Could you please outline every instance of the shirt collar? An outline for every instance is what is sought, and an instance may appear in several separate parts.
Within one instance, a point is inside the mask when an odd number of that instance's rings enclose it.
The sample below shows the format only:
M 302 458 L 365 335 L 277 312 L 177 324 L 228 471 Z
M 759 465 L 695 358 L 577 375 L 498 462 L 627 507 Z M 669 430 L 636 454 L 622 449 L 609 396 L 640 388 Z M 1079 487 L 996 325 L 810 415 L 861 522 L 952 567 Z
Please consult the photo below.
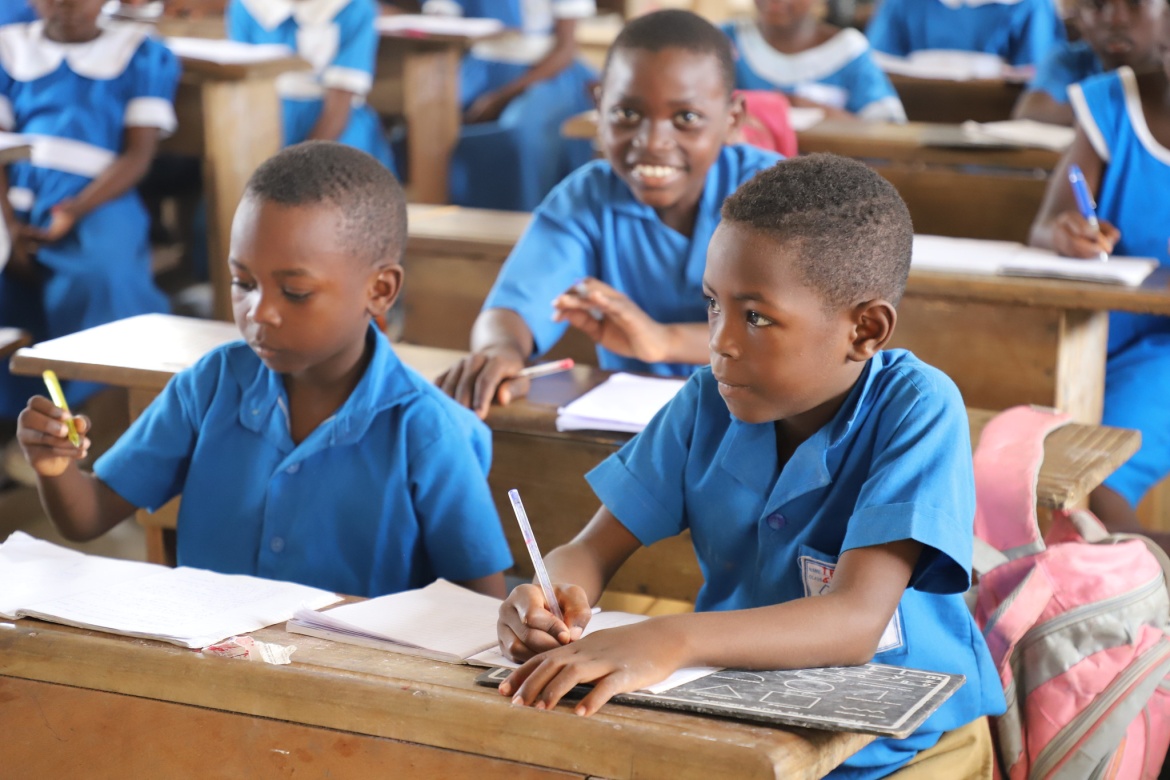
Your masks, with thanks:
M 733 417 L 728 432 L 717 456 L 722 468 L 738 481 L 760 494 L 770 494 L 768 505 L 772 508 L 832 482 L 830 459 L 848 438 L 857 421 L 872 404 L 871 391 L 876 377 L 884 365 L 884 353 L 880 353 L 867 362 L 845 401 L 831 420 L 798 447 L 784 468 L 784 480 L 779 480 L 774 423 L 746 423 Z
M 290 18 L 294 19 L 299 26 L 308 27 L 325 25 L 333 20 L 339 12 L 353 0 L 240 0 L 248 12 L 265 30 L 273 30 Z
M 25 82 L 36 80 L 56 71 L 64 61 L 75 74 L 95 80 L 111 80 L 122 75 L 136 52 L 148 35 L 143 25 L 104 20 L 101 33 L 91 41 L 80 43 L 62 43 L 48 39 L 44 34 L 44 21 L 38 20 L 25 24 L 8 25 L 0 28 L 0 65 L 15 80 Z
M 349 397 L 337 412 L 318 427 L 300 446 L 310 452 L 323 447 L 352 444 L 363 437 L 377 414 L 403 402 L 419 392 L 418 383 L 424 381 L 401 362 L 382 333 L 371 322 L 366 339 L 373 342 L 373 353 L 365 372 Z M 241 377 L 242 391 L 239 421 L 244 428 L 265 436 L 287 452 L 293 449 L 289 428 L 286 393 L 281 375 L 269 369 L 256 357 L 256 371 L 252 377 Z

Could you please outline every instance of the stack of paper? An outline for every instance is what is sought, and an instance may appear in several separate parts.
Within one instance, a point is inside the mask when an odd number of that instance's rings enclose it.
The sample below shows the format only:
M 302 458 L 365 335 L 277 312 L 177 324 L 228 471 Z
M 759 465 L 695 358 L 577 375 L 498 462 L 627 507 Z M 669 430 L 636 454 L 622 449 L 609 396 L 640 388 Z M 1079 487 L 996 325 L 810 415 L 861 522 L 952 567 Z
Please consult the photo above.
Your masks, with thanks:
M 184 37 L 170 37 L 165 39 L 164 44 L 176 55 L 182 59 L 205 61 L 221 65 L 248 65 L 280 60 L 296 56 L 291 48 L 282 44 L 252 44 L 222 39 L 211 39 Z
M 911 267 L 918 270 L 985 275 L 999 275 L 1053 278 L 1123 285 L 1133 287 L 1139 286 L 1159 264 L 1155 259 L 1112 256 L 1108 262 L 1060 257 L 1049 251 L 1029 247 L 1012 242 L 915 235 Z
M 998 79 L 1004 76 L 1005 62 L 996 55 L 980 52 L 948 50 L 922 50 L 914 52 L 904 58 L 873 50 L 875 62 L 887 73 L 925 79 L 960 81 L 980 79 Z
M 422 35 L 465 37 L 471 39 L 481 38 L 496 34 L 504 29 L 504 24 L 499 20 L 491 18 L 472 18 L 429 15 L 396 14 L 380 17 L 374 22 L 378 33 L 416 33 Z
M 790 107 L 788 110 L 788 116 L 789 124 L 794 132 L 801 132 L 810 129 L 825 119 L 825 113 L 824 109 L 807 107 Z
M 1063 151 L 1071 145 L 1075 137 L 1074 128 L 1027 120 L 1007 120 L 1005 121 L 979 123 L 971 121 L 962 124 L 963 134 L 974 142 L 1008 143 L 1014 146 L 1043 148 L 1055 151 Z
M 288 619 L 300 607 L 319 608 L 341 600 L 335 594 L 307 586 L 240 575 L 226 575 L 198 569 L 180 568 L 90 556 L 15 532 L 0 547 L 0 617 L 11 619 L 28 617 L 140 638 L 157 639 L 190 648 L 200 648 L 237 634 L 250 632 Z
M 687 380 L 681 379 L 646 377 L 623 373 L 618 373 L 572 402 L 558 410 L 556 424 L 558 431 L 575 430 L 600 430 L 635 433 L 640 432 L 660 409 L 670 401 Z
M 496 628 L 501 600 L 468 590 L 441 579 L 423 588 L 375 598 L 321 612 L 301 610 L 287 624 L 287 631 L 452 663 L 466 663 L 483 666 L 519 666 L 499 653 Z M 620 612 L 599 612 L 594 614 L 582 636 L 605 629 L 628 625 L 645 620 L 646 616 Z M 645 690 L 663 691 L 718 670 L 709 666 L 681 669 L 666 680 Z

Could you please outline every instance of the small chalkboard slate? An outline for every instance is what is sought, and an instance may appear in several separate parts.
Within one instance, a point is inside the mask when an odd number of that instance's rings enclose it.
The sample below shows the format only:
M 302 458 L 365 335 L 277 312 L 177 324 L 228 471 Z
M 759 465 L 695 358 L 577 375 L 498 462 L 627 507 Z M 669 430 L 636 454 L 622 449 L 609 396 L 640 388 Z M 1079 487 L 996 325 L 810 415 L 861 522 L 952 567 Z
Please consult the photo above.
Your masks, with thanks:
M 614 702 L 706 714 L 773 724 L 872 734 L 900 739 L 909 736 L 966 681 L 962 675 L 931 672 L 877 664 L 859 666 L 761 672 L 723 670 L 659 694 L 644 692 L 615 695 Z M 495 687 L 513 670 L 496 667 L 478 676 L 476 682 Z M 573 695 L 582 695 L 589 689 L 579 685 Z

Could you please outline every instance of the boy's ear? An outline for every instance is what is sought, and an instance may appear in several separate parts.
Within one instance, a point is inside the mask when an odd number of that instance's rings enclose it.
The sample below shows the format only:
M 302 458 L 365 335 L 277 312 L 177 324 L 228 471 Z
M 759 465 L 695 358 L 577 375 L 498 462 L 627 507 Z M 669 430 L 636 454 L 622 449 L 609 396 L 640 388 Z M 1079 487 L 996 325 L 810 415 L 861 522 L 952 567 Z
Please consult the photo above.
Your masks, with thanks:
M 852 319 L 854 324 L 848 359 L 858 362 L 867 361 L 887 345 L 895 329 L 897 315 L 895 307 L 885 299 L 875 299 L 858 304 L 852 311 Z
M 602 89 L 600 82 L 595 82 L 588 87 L 588 91 L 593 103 L 594 110 L 599 110 L 601 101 Z
M 399 263 L 380 265 L 371 276 L 367 306 L 368 314 L 375 317 L 383 315 L 391 308 L 400 293 L 404 277 L 404 269 Z
M 746 106 L 742 94 L 738 91 L 733 91 L 730 99 L 729 120 L 727 131 L 728 137 L 737 131 L 743 123 L 746 117 Z

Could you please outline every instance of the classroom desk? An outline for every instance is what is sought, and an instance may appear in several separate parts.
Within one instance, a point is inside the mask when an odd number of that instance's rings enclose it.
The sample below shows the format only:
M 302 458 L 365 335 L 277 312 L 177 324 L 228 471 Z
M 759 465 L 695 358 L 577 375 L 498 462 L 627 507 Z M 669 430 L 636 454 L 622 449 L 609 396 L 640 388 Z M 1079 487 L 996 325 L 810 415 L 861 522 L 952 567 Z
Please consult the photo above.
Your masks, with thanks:
M 602 381 L 608 373 L 580 365 L 571 371 L 534 380 L 529 397 L 505 407 L 493 407 L 487 421 L 493 432 L 493 467 L 488 480 L 502 518 L 512 517 L 505 491 L 517 487 L 540 531 L 542 545 L 551 548 L 569 540 L 589 520 L 598 505 L 582 475 L 622 445 L 629 435 L 594 431 L 557 432 L 555 426 L 556 409 Z M 105 382 L 129 389 L 131 419 L 137 416 L 176 372 L 191 364 L 212 348 L 237 338 L 235 328 L 226 323 L 162 315 L 141 315 L 57 339 L 18 351 L 11 362 L 14 374 L 34 374 L 51 367 L 63 378 Z M 1134 431 L 1075 424 L 1060 428 L 1048 437 L 1038 487 L 1038 502 L 1045 508 L 1073 507 L 1137 449 L 1141 437 Z M 678 536 L 637 552 L 610 583 L 613 590 L 692 601 L 702 580 L 688 538 Z M 405 362 L 427 377 L 439 374 L 462 352 L 396 343 L 395 350 Z M 160 562 L 170 560 L 162 529 L 175 528 L 177 500 L 154 514 L 139 512 L 138 519 L 148 530 L 148 559 Z M 503 522 L 521 575 L 532 573 L 515 523 Z M 993 412 L 970 409 L 971 433 L 974 442 Z
M 176 133 L 161 144 L 161 151 L 201 157 L 204 189 L 208 202 L 208 232 L 209 266 L 214 296 L 215 317 L 230 319 L 230 275 L 227 263 L 230 247 L 230 230 L 235 211 L 247 181 L 257 166 L 280 149 L 282 136 L 280 102 L 275 89 L 275 79 L 283 72 L 307 68 L 308 64 L 296 57 L 256 64 L 227 66 L 205 61 L 185 59 L 175 103 L 178 125 Z
M 8 327 L 0 327 L 0 360 L 8 357 L 20 348 L 28 345 L 31 341 L 30 335 L 25 331 L 18 328 Z
M 826 120 L 796 134 L 800 153 L 829 152 L 865 161 L 892 183 L 908 205 L 917 233 L 1025 242 L 1047 186 L 1048 175 L 1060 160 L 1060 153 L 1043 149 L 974 144 L 964 138 L 959 125 L 912 122 L 903 125 Z M 592 111 L 573 116 L 562 125 L 562 135 L 573 138 L 593 138 L 596 133 L 597 114 Z
M 292 665 L 280 666 L 211 657 L 163 643 L 75 629 L 34 620 L 0 621 L 0 727 L 5 736 L 5 765 L 25 777 L 329 777 L 344 780 L 386 776 L 512 780 L 670 777 L 679 780 L 704 780 L 715 775 L 748 779 L 819 778 L 872 740 L 856 733 L 767 727 L 716 718 L 613 704 L 584 719 L 562 706 L 550 712 L 513 706 L 495 690 L 473 684 L 480 670 L 288 633 L 279 625 L 253 633 L 258 640 L 297 645 Z
M 983 122 L 1010 119 L 1012 109 L 1025 88 L 1023 82 L 1009 82 L 998 79 L 982 79 L 963 81 L 924 79 L 890 73 L 889 78 L 904 106 L 908 119 L 919 122 L 959 123 L 969 120 Z

